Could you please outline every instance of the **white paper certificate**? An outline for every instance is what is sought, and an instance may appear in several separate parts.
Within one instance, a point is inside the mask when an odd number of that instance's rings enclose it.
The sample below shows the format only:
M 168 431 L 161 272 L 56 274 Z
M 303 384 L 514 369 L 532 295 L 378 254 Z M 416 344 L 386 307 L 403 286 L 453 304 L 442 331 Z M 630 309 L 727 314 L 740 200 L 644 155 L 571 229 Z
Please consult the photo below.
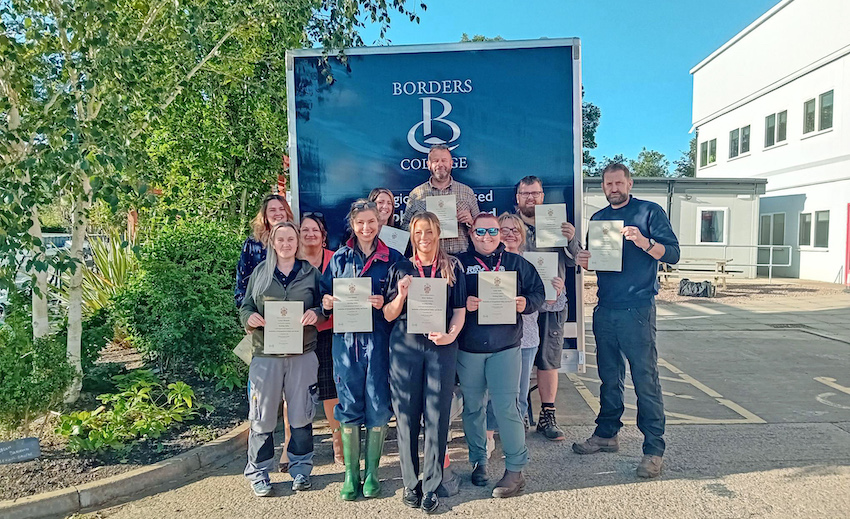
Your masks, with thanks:
M 303 332 L 304 328 L 301 321 L 304 311 L 304 303 L 300 301 L 280 301 L 266 300 L 264 304 L 264 316 L 265 324 L 263 338 L 265 354 L 303 354 Z
M 408 245 L 410 237 L 410 233 L 407 231 L 386 225 L 383 225 L 379 234 L 379 237 L 387 246 L 396 250 L 404 254 Z
M 458 238 L 457 204 L 456 195 L 441 195 L 439 196 L 432 196 L 426 197 L 426 211 L 434 213 L 439 218 L 441 229 L 441 238 Z
M 588 269 L 595 271 L 611 271 L 618 272 L 622 271 L 622 260 L 623 238 L 621 232 L 625 222 L 621 220 L 598 220 L 588 222 L 588 250 L 591 255 L 588 262 Z
M 481 300 L 478 311 L 478 324 L 516 324 L 517 320 L 516 301 L 517 290 L 516 273 L 512 271 L 496 272 L 484 272 L 478 273 L 478 296 Z
M 368 299 L 371 294 L 371 280 L 368 276 L 362 278 L 334 278 L 333 283 L 333 295 L 335 299 L 333 309 L 333 333 L 360 332 L 373 332 L 372 307 Z
M 414 277 L 411 281 L 407 301 L 407 333 L 424 333 L 437 332 L 446 333 L 446 320 L 448 287 L 447 280 L 442 278 L 422 278 Z
M 535 246 L 539 248 L 566 247 L 568 244 L 568 240 L 561 232 L 561 224 L 567 222 L 566 209 L 566 204 L 544 204 L 535 206 L 535 217 L 536 241 Z
M 552 279 L 558 276 L 558 253 L 554 252 L 524 252 L 523 256 L 535 267 L 543 282 L 545 291 L 545 300 L 549 301 L 553 301 L 557 299 L 557 292 L 555 288 L 552 284 Z

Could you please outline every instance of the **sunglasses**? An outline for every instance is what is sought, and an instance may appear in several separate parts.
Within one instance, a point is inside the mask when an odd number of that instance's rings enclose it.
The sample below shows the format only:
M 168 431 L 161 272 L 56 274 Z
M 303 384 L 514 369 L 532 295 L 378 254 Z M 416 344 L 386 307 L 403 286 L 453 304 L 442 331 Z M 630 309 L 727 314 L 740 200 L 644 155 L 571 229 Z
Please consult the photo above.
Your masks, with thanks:
M 324 216 L 323 213 L 319 212 L 307 211 L 302 214 L 302 218 L 313 218 L 321 220 L 324 220 Z
M 373 209 L 377 208 L 377 204 L 375 202 L 369 201 L 367 202 L 354 203 L 352 207 L 356 210 L 369 209 Z
M 478 236 L 485 236 L 485 234 L 489 234 L 491 236 L 497 236 L 501 229 L 493 227 L 495 228 L 475 228 L 474 233 Z

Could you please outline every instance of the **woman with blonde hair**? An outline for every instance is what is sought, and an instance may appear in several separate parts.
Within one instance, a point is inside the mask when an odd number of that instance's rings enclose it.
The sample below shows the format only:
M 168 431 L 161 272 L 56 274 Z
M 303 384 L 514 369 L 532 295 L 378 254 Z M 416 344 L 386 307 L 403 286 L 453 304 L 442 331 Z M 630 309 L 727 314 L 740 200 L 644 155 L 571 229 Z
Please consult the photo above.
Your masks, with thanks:
M 440 224 L 437 216 L 429 212 L 422 212 L 413 217 L 410 224 L 412 257 L 400 261 L 390 268 L 386 285 L 384 315 L 388 322 L 394 323 L 390 338 L 390 383 L 393 405 L 397 421 L 397 434 L 404 489 L 402 500 L 405 505 L 414 508 L 420 507 L 427 513 L 433 513 L 438 506 L 437 490 L 443 480 L 443 462 L 445 455 L 458 352 L 457 337 L 465 322 L 466 287 L 464 273 L 458 260 L 440 248 Z M 426 334 L 408 332 L 407 296 L 413 278 L 441 278 L 447 280 L 445 329 L 431 331 Z M 424 460 L 423 480 L 419 481 L 419 448 L 418 441 L 421 420 L 424 424 Z

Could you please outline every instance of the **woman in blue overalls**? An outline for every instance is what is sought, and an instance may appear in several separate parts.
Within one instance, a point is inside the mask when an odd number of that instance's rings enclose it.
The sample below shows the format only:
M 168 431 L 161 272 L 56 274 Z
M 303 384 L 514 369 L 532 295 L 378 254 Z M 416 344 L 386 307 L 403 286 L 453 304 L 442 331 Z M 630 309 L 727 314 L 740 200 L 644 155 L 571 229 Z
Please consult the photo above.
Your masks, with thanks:
M 345 478 L 340 494 L 344 500 L 355 500 L 361 487 L 360 472 L 360 426 L 365 425 L 367 431 L 365 465 L 365 477 L 362 483 L 363 496 L 369 498 L 378 496 L 380 492 L 378 468 L 388 422 L 392 415 L 389 382 L 389 360 L 388 347 L 390 327 L 382 314 L 384 286 L 390 266 L 403 257 L 400 253 L 387 247 L 378 237 L 380 226 L 377 204 L 362 198 L 352 204 L 347 219 L 353 235 L 333 256 L 322 277 L 321 286 L 323 308 L 327 314 L 333 309 L 333 279 L 339 278 L 367 277 L 371 279 L 372 293 L 370 300 L 372 307 L 373 333 L 335 333 L 333 339 L 333 363 L 339 403 L 334 410 L 335 417 L 341 424 L 345 470 Z

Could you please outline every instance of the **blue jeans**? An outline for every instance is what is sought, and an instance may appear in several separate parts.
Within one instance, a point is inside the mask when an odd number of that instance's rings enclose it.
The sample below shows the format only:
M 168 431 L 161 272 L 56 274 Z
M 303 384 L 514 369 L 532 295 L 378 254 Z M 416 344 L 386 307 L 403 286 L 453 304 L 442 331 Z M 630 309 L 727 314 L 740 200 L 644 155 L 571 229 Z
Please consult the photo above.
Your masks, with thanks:
M 528 408 L 528 396 L 530 384 L 530 378 L 531 370 L 534 364 L 538 347 L 536 346 L 531 348 L 521 348 L 522 362 L 519 386 L 518 402 L 520 417 L 523 421 L 527 418 Z M 487 411 L 487 431 L 494 431 L 498 430 L 498 424 L 493 411 L 492 404 L 488 398 Z
M 593 311 L 593 330 L 596 341 L 598 372 L 602 383 L 600 391 L 600 408 L 595 435 L 604 438 L 610 438 L 616 435 L 622 426 L 621 418 L 624 411 L 624 391 L 625 361 L 628 361 L 637 399 L 637 426 L 644 435 L 643 454 L 662 456 L 665 449 L 664 439 L 665 419 L 662 395 L 657 366 L 656 333 L 656 312 L 654 302 L 652 306 L 616 310 L 598 306 Z

